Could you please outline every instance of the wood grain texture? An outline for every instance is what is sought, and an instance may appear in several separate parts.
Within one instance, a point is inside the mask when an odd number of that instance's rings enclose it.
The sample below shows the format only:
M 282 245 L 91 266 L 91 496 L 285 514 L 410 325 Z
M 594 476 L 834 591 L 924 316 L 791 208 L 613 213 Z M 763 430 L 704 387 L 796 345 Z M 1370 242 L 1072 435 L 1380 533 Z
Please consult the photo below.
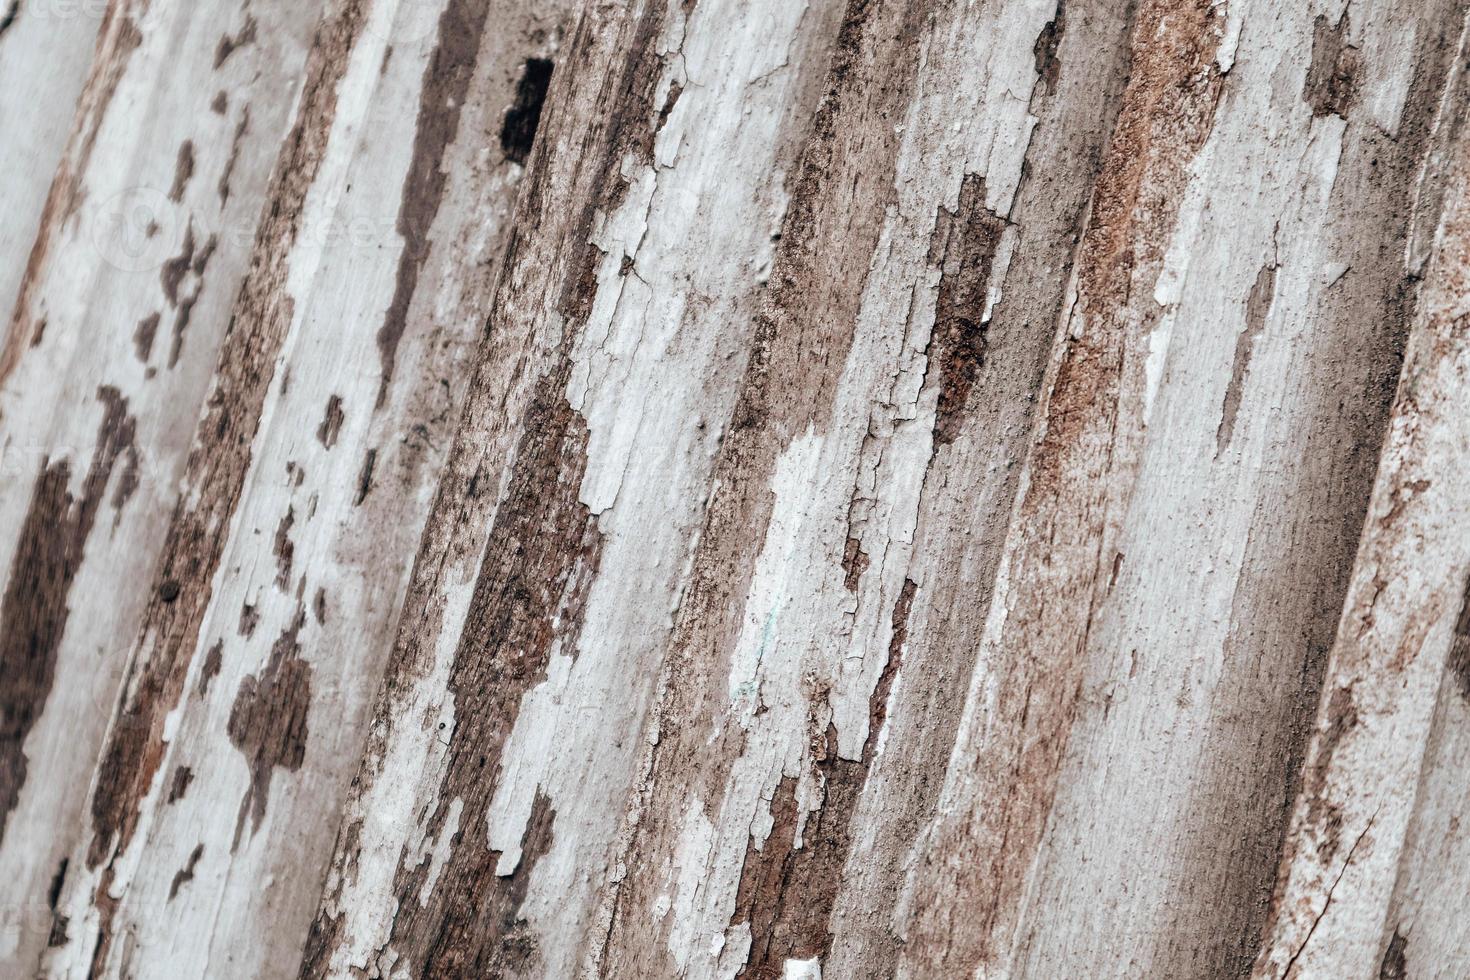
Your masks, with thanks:
M 1463 754 L 1470 741 L 1470 421 L 1470 139 L 1464 131 L 1470 6 L 1459 0 L 269 0 L 0 0 L 4 336 L 0 350 L 0 974 L 6 977 L 1433 978 L 1470 975 L 1462 896 L 1470 861 Z

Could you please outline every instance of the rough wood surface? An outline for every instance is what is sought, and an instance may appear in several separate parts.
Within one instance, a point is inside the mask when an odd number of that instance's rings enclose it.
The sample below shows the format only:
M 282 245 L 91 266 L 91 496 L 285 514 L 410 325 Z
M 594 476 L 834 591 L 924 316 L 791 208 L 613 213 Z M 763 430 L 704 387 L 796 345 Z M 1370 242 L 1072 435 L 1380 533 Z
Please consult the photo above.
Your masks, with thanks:
M 0 971 L 5 977 L 1456 978 L 1470 975 L 1463 892 L 1470 877 L 1470 489 L 1470 159 L 1467 0 L 382 0 L 0 0 L 0 298 L 8 312 L 0 357 Z

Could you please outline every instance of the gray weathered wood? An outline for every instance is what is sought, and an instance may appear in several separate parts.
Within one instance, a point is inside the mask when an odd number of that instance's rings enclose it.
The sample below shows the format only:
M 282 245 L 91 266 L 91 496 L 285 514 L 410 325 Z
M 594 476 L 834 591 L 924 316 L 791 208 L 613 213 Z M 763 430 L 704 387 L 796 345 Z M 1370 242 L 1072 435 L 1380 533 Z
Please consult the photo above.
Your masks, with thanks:
M 1467 290 L 1466 2 L 1380 0 L 310 0 L 113 0 L 49 25 L 42 0 L 24 0 L 0 21 L 0 119 L 21 135 L 3 149 L 7 331 L 0 349 L 0 711 L 0 960 L 14 977 L 1457 977 L 1470 972 L 1463 904 L 1470 678 Z

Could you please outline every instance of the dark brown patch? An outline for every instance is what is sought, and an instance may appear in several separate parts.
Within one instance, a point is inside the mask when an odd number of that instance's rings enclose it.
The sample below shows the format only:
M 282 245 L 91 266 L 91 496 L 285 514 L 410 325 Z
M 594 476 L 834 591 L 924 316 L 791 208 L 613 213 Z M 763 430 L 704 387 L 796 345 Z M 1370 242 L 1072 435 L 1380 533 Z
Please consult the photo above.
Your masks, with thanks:
M 49 909 L 53 912 L 57 909 L 69 864 L 69 858 L 63 857 L 60 862 L 48 888 L 47 900 Z
M 135 444 L 135 420 L 127 413 L 127 403 L 116 389 L 104 386 L 96 393 L 104 408 L 93 457 L 77 498 L 70 492 L 71 462 L 65 458 L 47 462 L 37 478 L 21 528 L 0 613 L 0 747 L 0 839 L 26 779 L 29 763 L 24 751 L 25 740 L 43 710 L 53 684 L 56 661 L 70 611 L 68 603 L 71 586 L 82 563 L 89 538 L 110 477 L 119 458 Z
M 51 929 L 48 938 L 48 948 L 58 948 L 64 946 L 68 941 L 69 917 L 53 911 Z
M 175 769 L 167 799 L 168 804 L 172 804 L 185 797 L 189 787 L 193 780 L 194 776 L 191 768 L 187 766 L 181 766 Z
M 1379 980 L 1404 980 L 1408 977 L 1407 952 L 1408 941 L 1400 931 L 1396 930 L 1386 950 L 1380 966 Z
M 1058 46 L 1065 30 L 1065 0 L 1058 0 L 1054 18 L 1045 25 L 1038 36 L 1033 48 L 1037 77 L 1037 84 L 1041 94 L 1048 96 L 1055 94 L 1061 71 L 1061 63 L 1057 55 Z
M 311 699 L 311 666 L 300 658 L 299 632 L 305 618 L 302 612 L 273 645 L 270 659 L 262 674 L 246 676 L 238 690 L 228 723 L 228 736 L 249 765 L 251 782 L 242 800 L 232 850 L 238 846 L 247 814 L 251 817 L 252 831 L 257 830 L 266 813 L 272 773 L 276 767 L 295 772 L 303 763 L 308 733 L 308 715 Z
M 341 407 L 341 398 L 333 393 L 328 399 L 323 420 L 317 430 L 317 437 L 319 441 L 326 449 L 330 449 L 335 445 L 344 417 Z
M 863 752 L 864 766 L 869 765 L 876 753 L 877 739 L 886 721 L 889 695 L 903 660 L 913 602 L 917 592 L 917 583 L 906 579 L 894 607 L 891 624 L 892 630 L 888 658 L 870 699 L 869 710 L 869 729 Z
M 1356 728 L 1359 718 L 1352 687 L 1335 687 L 1329 696 L 1327 708 L 1327 725 L 1321 736 L 1317 756 L 1307 786 L 1308 795 L 1319 802 L 1325 786 L 1332 758 L 1340 741 Z
M 425 976 L 533 976 L 538 951 L 536 940 L 518 911 L 525 899 L 534 869 L 553 844 L 555 814 L 549 798 L 538 789 L 522 836 L 520 861 L 509 876 L 498 876 L 493 872 L 504 853 L 479 846 L 477 864 L 482 864 L 484 890 L 475 903 L 474 917 L 447 921 L 425 951 Z M 463 830 L 455 836 L 456 845 L 467 838 Z M 484 942 L 485 935 L 494 937 L 493 942 Z
M 1302 97 L 1311 106 L 1314 116 L 1337 115 L 1344 118 L 1356 99 L 1358 86 L 1357 77 L 1360 61 L 1358 49 L 1347 44 L 1349 29 L 1349 16 L 1345 7 L 1336 25 L 1330 23 L 1326 15 L 1320 13 L 1315 19 L 1311 60 Z
M 489 10 L 489 0 L 449 0 L 440 17 L 437 46 L 424 72 L 412 160 L 402 188 L 397 228 L 403 240 L 394 293 L 377 337 L 383 376 L 375 405 L 383 406 L 392 379 L 398 346 L 407 327 L 407 316 L 421 269 L 430 252 L 429 233 L 443 195 L 447 178 L 443 166 L 445 154 L 457 134 L 461 110 L 474 72 L 478 50 Z
M 313 611 L 315 618 L 319 625 L 325 624 L 327 612 L 326 595 L 324 589 L 320 587 L 316 591 L 313 603 Z
M 218 43 L 214 60 L 214 69 L 218 70 L 235 51 L 252 43 L 257 39 L 257 25 L 253 16 L 247 14 L 243 27 L 234 35 L 223 35 Z
M 940 370 L 938 403 L 935 426 L 935 443 L 942 446 L 953 441 L 962 423 L 964 410 L 983 362 L 986 346 L 986 321 L 984 317 L 993 262 L 1006 222 L 985 207 L 986 188 L 983 177 L 969 173 L 963 180 L 956 211 L 939 208 L 929 259 L 942 270 L 929 355 L 937 361 Z
M 1217 429 L 1217 456 L 1230 446 L 1243 392 L 1244 382 L 1257 339 L 1264 329 L 1267 317 L 1273 302 L 1277 267 L 1274 262 L 1261 266 L 1246 302 L 1245 325 L 1238 337 L 1235 351 L 1231 378 L 1224 397 L 1220 424 Z
M 169 199 L 176 203 L 180 202 L 195 169 L 195 159 L 194 146 L 191 140 L 186 140 L 180 145 L 177 157 L 175 174 L 169 195 Z
M 20 0 L 11 0 L 3 16 L 0 16 L 0 37 L 13 26 L 20 12 Z
M 160 268 L 160 282 L 166 299 L 173 308 L 179 305 L 181 286 L 193 263 L 196 246 L 196 238 L 192 220 L 186 226 L 185 237 L 179 254 L 165 261 Z
M 799 820 L 796 796 L 797 778 L 782 775 L 770 803 L 771 828 L 763 841 L 750 840 L 743 864 L 731 926 L 749 923 L 752 943 L 747 961 L 738 976 L 753 974 L 757 977 L 778 976 L 780 972 L 772 973 L 773 965 L 779 971 L 781 960 L 772 956 L 769 946 L 774 927 L 784 909 L 782 900 L 788 881 L 794 877 L 792 865 L 801 857 L 794 843 Z
M 139 361 L 146 364 L 151 354 L 152 347 L 161 318 L 160 313 L 154 312 L 140 320 L 134 332 L 134 346 Z
M 842 565 L 844 572 L 844 583 L 847 590 L 851 592 L 855 592 L 863 574 L 869 566 L 870 559 L 867 553 L 862 550 L 860 540 L 850 534 L 845 543 Z
M 104 973 L 103 965 L 106 962 L 112 939 L 110 923 L 120 901 L 110 894 L 115 873 L 109 865 L 103 872 L 101 879 L 93 897 L 94 905 L 98 910 L 102 925 L 93 953 L 88 977 L 101 977 Z
M 654 130 L 655 136 L 662 131 L 667 121 L 683 92 L 683 86 L 676 81 L 671 84 L 663 105 L 660 110 Z
M 201 697 L 207 694 L 212 680 L 219 674 L 222 664 L 222 649 L 223 643 L 221 639 L 211 646 L 207 653 L 204 665 L 200 675 L 199 686 L 199 693 Z
M 852 821 L 886 721 L 889 694 L 901 667 L 916 584 L 907 579 L 894 606 L 888 659 L 869 698 L 869 725 L 860 760 L 846 760 L 837 756 L 837 733 L 829 727 L 820 745 L 816 766 L 823 788 L 822 806 L 806 815 L 801 848 L 794 847 L 797 819 L 794 778 L 782 777 L 771 804 L 772 830 L 759 849 L 752 839 L 742 869 L 731 926 L 749 922 L 752 944 L 738 977 L 781 977 L 786 959 L 826 958 L 833 944 L 831 916 L 852 842 Z
M 1470 700 L 1470 581 L 1467 581 L 1461 608 L 1455 624 L 1452 642 L 1447 661 L 1447 668 L 1461 697 Z
M 248 638 L 252 636 L 258 624 L 260 616 L 258 611 L 254 605 L 247 603 L 242 603 L 239 619 L 238 628 L 239 635 Z
M 50 932 L 48 939 L 48 948 L 54 948 L 65 944 L 68 937 L 69 918 L 57 912 L 69 864 L 69 858 L 62 857 L 48 888 L 47 904 L 52 916 Z
M 208 265 L 218 246 L 218 237 L 212 234 L 201 248 L 197 247 L 192 219 L 186 227 L 185 238 L 179 254 L 166 261 L 160 269 L 160 280 L 166 299 L 176 311 L 172 330 L 173 340 L 168 365 L 171 369 L 176 365 L 181 353 L 184 336 L 191 318 L 193 309 L 203 289 L 203 278 Z M 186 279 L 190 280 L 193 288 L 185 294 L 182 287 Z
M 230 195 L 233 172 L 237 164 L 243 140 L 249 131 L 251 117 L 248 104 L 243 110 L 232 139 L 230 154 L 222 171 L 217 184 L 217 192 L 222 206 L 227 203 Z
M 136 445 L 129 444 L 124 453 L 124 464 L 117 478 L 112 495 L 111 505 L 115 513 L 113 528 L 117 527 L 121 519 L 121 511 L 137 490 L 141 483 L 140 468 L 140 457 Z
M 193 850 L 185 866 L 176 873 L 171 883 L 168 896 L 168 901 L 172 901 L 176 896 L 182 886 L 194 879 L 194 871 L 198 861 L 202 855 L 204 848 L 203 844 L 199 842 Z
M 551 60 L 543 58 L 530 58 L 524 63 L 512 106 L 506 111 L 500 135 L 500 144 L 505 160 L 524 165 L 530 154 L 538 127 L 543 105 L 550 85 L 554 66 Z M 678 95 L 674 93 L 665 108 L 665 116 Z
M 214 97 L 211 103 L 211 111 L 218 115 L 224 115 L 228 107 L 228 99 L 225 92 L 221 89 Z
M 362 466 L 359 472 L 357 484 L 357 490 L 354 497 L 354 506 L 360 506 L 368 496 L 373 486 L 373 478 L 378 452 L 376 448 L 371 448 L 366 452 Z
M 861 536 L 862 524 L 867 508 L 871 506 L 871 501 L 865 499 L 856 485 L 848 504 L 847 523 L 847 533 L 842 560 L 844 575 L 844 586 L 850 592 L 856 592 L 862 576 L 870 565 L 870 557 L 862 547 Z M 866 455 L 869 444 L 869 437 L 864 437 L 862 454 Z
M 295 521 L 294 508 L 288 506 L 288 510 L 279 523 L 274 537 L 273 552 L 277 562 L 276 586 L 283 592 L 289 591 L 294 554 L 294 544 L 289 537 Z

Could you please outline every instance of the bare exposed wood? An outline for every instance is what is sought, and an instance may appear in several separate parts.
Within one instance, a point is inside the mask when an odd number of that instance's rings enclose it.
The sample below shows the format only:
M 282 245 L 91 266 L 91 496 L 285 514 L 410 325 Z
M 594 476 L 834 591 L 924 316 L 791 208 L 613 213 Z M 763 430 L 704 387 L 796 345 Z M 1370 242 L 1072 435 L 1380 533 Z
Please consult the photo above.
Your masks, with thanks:
M 552 0 L 108 0 L 0 1 L 5 331 L 0 350 L 0 876 L 6 892 L 0 951 L 4 977 L 1457 977 L 1470 973 L 1470 934 L 1458 910 L 1470 860 L 1463 754 L 1470 741 L 1470 498 L 1466 498 L 1470 192 L 1464 0 Z

